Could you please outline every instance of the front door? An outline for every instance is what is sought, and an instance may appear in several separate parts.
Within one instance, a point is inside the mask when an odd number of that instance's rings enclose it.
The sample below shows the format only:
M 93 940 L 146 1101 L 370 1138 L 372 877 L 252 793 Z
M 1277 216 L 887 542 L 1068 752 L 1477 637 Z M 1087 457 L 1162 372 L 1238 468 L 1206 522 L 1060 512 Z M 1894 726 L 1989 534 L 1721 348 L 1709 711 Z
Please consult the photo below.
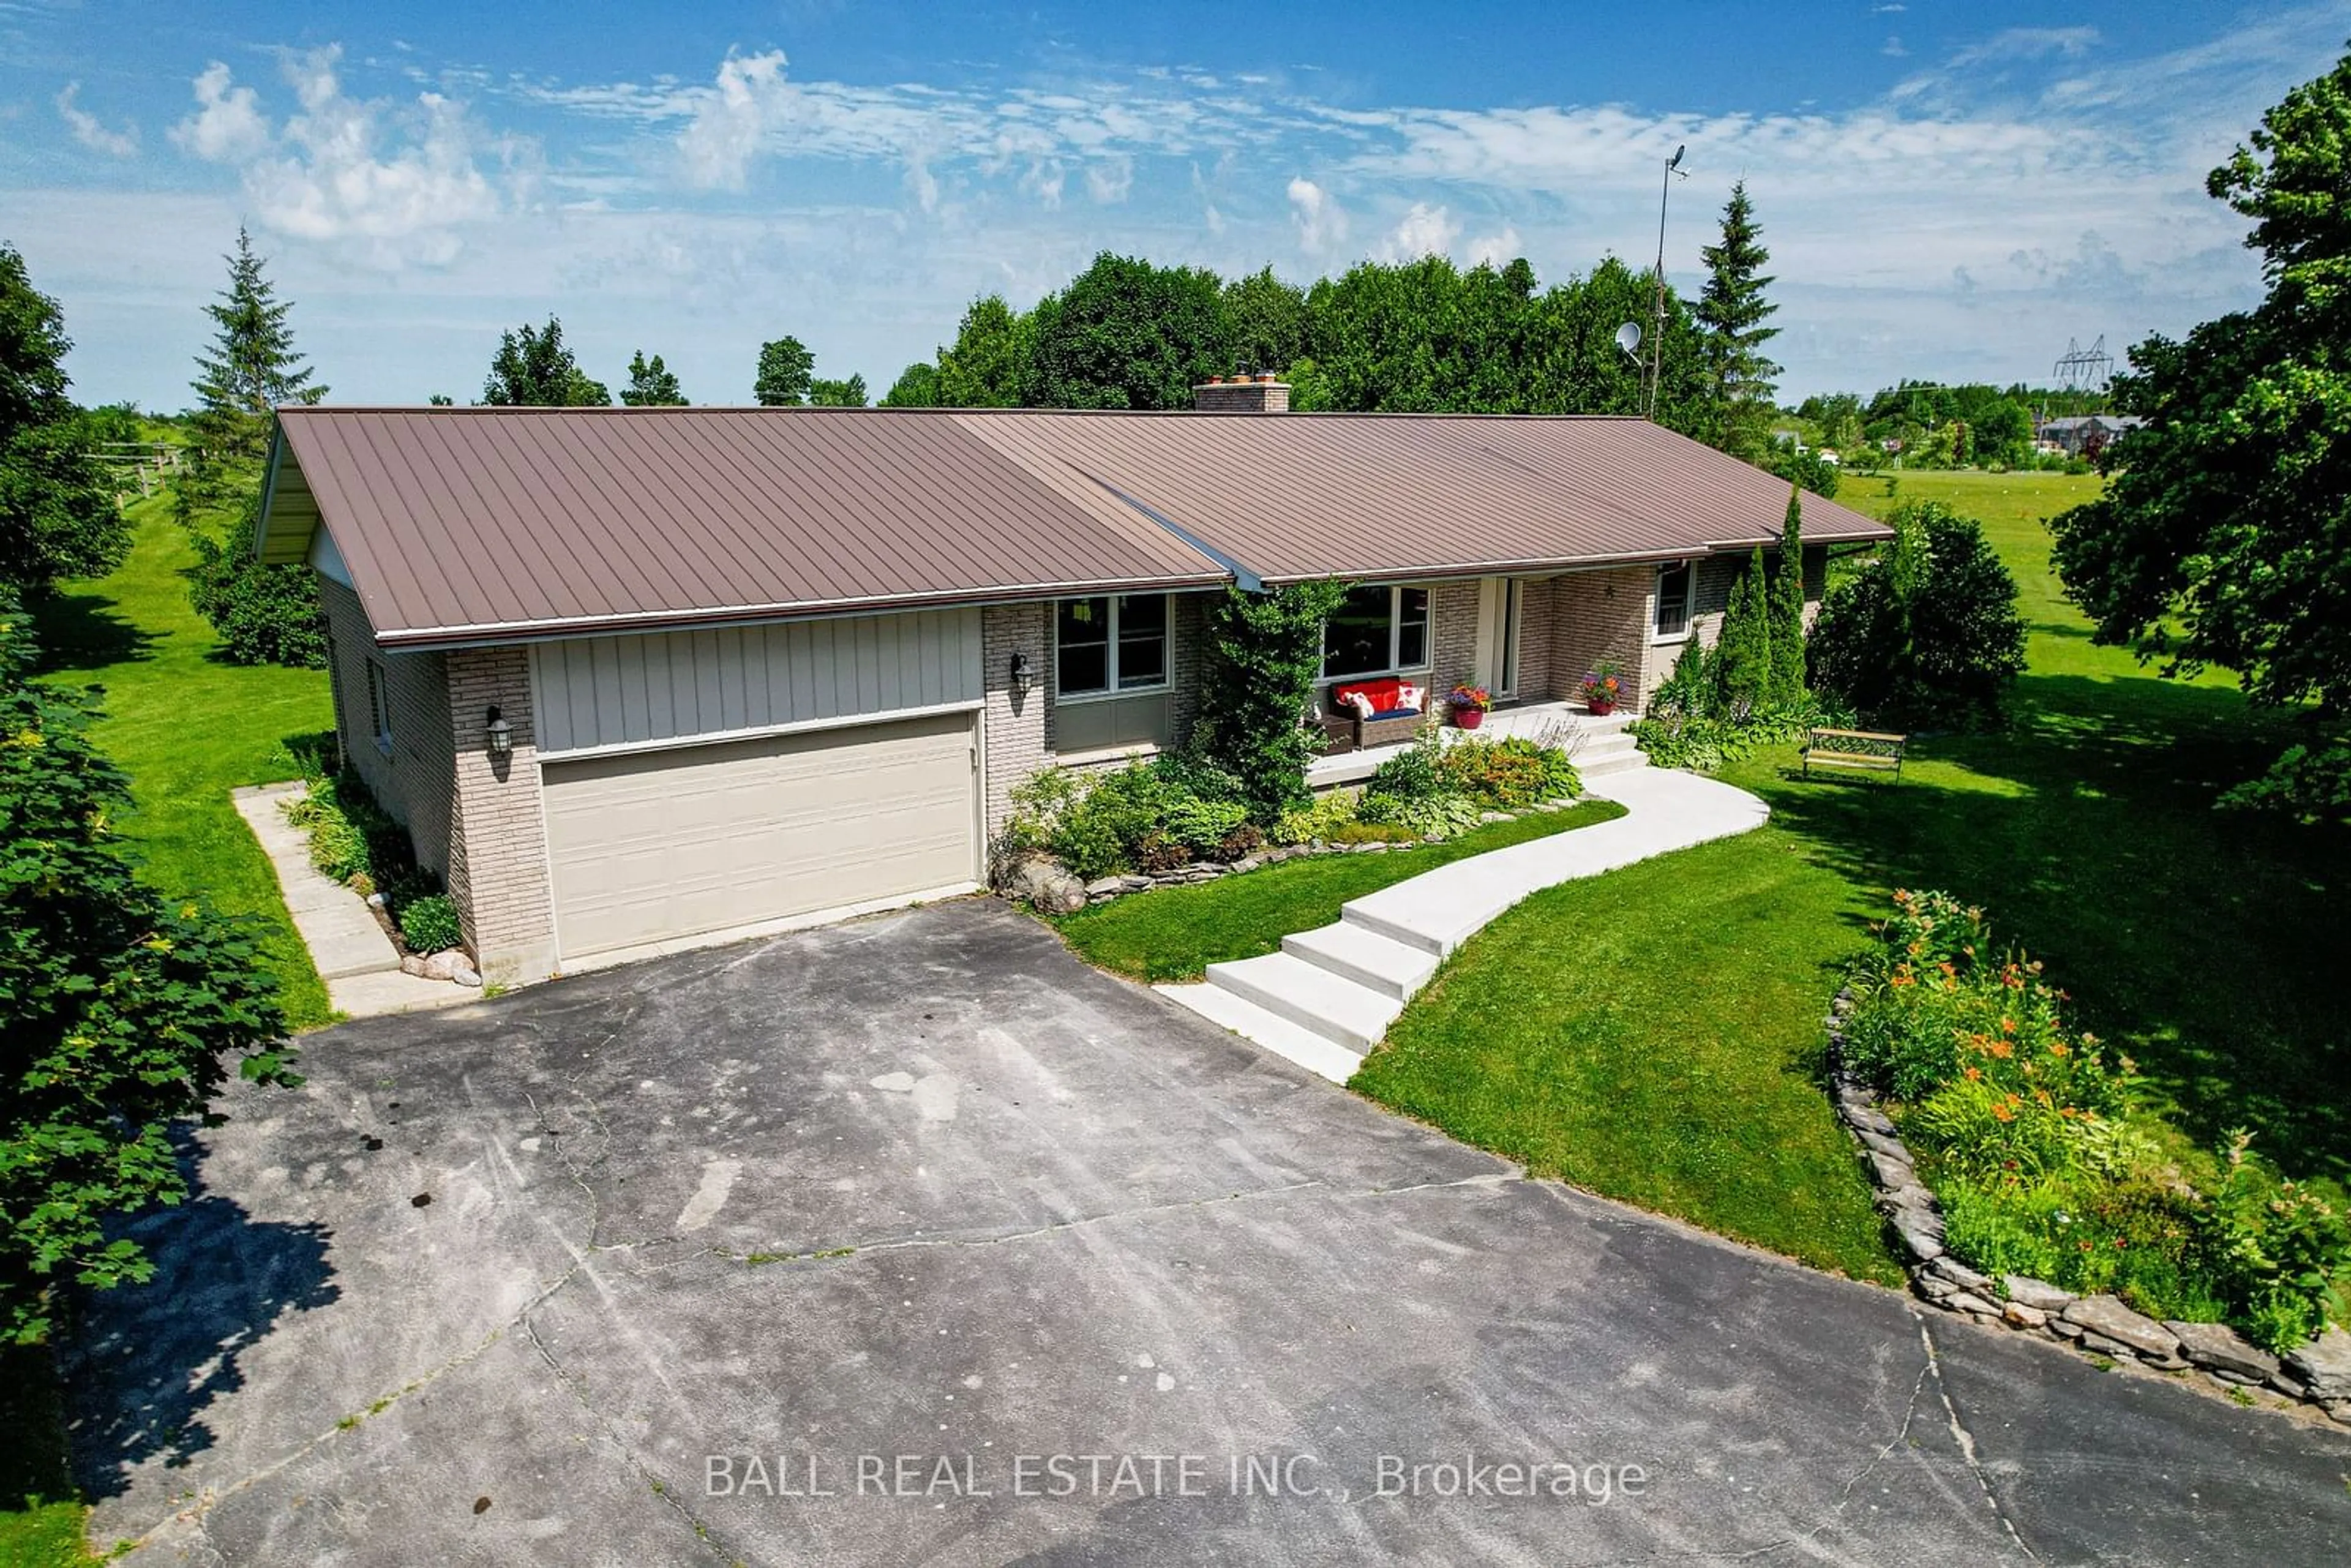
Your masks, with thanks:
M 1520 580 L 1494 577 L 1481 580 L 1475 675 L 1476 682 L 1486 685 L 1497 699 L 1517 695 L 1519 682 L 1518 666 L 1524 585 Z

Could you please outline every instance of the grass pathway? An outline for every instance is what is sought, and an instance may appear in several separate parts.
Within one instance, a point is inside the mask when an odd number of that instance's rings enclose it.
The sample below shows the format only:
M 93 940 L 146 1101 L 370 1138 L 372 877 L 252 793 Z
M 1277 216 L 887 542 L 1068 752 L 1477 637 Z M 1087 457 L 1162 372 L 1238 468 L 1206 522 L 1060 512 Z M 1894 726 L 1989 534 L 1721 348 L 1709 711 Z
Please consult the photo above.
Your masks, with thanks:
M 97 741 L 131 778 L 135 809 L 122 823 L 149 881 L 173 896 L 201 894 L 218 909 L 258 917 L 266 928 L 264 946 L 289 1019 L 298 1030 L 329 1022 L 327 993 L 291 925 L 273 870 L 229 801 L 231 788 L 294 776 L 285 739 L 332 728 L 331 697 L 325 671 L 235 667 L 214 660 L 213 631 L 190 607 L 182 572 L 194 559 L 164 497 L 132 504 L 134 546 L 123 567 L 107 578 L 70 583 L 34 612 L 48 676 L 62 685 L 103 686 L 105 716 L 94 731 Z

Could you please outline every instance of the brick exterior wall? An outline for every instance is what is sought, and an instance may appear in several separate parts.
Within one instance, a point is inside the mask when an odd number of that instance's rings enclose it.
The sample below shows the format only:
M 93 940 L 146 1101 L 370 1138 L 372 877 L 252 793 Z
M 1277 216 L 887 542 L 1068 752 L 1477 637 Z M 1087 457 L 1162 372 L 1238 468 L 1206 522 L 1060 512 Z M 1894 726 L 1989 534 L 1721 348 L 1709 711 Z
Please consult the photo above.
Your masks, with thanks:
M 556 958 L 549 880 L 528 648 L 504 646 L 457 651 L 448 656 L 447 699 L 441 726 L 453 743 L 456 819 L 446 880 L 467 941 L 486 977 L 506 985 L 543 978 L 554 970 Z M 495 706 L 509 727 L 513 747 L 507 759 L 493 759 L 486 749 L 488 710 Z
M 418 863 L 446 879 L 450 859 L 455 763 L 448 723 L 447 667 L 444 654 L 383 652 L 376 648 L 373 630 L 356 592 L 340 583 L 321 576 L 319 582 L 329 631 L 330 677 L 340 753 L 386 812 L 409 829 Z M 370 705 L 367 666 L 371 659 L 380 667 L 391 718 L 392 743 L 388 752 L 377 742 Z
M 1009 791 L 1051 759 L 1050 689 L 1053 664 L 1050 643 L 1051 605 L 1043 603 L 984 606 L 981 611 L 984 670 L 984 817 L 987 840 L 992 847 L 1010 813 Z M 1014 652 L 1026 653 L 1033 682 L 1025 696 L 1015 698 L 1010 688 L 1010 664 Z
M 1655 568 L 1643 565 L 1570 573 L 1552 580 L 1549 670 L 1552 696 L 1568 700 L 1580 699 L 1582 677 L 1604 659 L 1616 663 L 1625 690 L 1645 696 L 1652 683 L 1647 676 L 1654 612 Z M 1530 614 L 1528 635 L 1535 634 L 1538 624 Z
M 1179 747 L 1187 742 L 1200 709 L 1201 685 L 1206 671 L 1206 618 L 1216 596 L 1207 594 L 1178 594 L 1171 597 L 1169 667 L 1171 685 L 1171 727 L 1173 743 Z
M 1693 638 L 1710 648 L 1717 643 L 1734 583 L 1750 568 L 1752 550 L 1727 552 L 1708 557 L 1699 561 L 1692 629 Z M 1828 547 L 1807 545 L 1802 551 L 1804 612 L 1807 626 L 1816 615 L 1825 590 Z M 1645 697 L 1670 674 L 1685 646 L 1678 641 L 1654 645 L 1643 693 Z M 1771 562 L 1777 552 L 1766 550 L 1767 564 Z
M 1475 673 L 1481 585 L 1477 580 L 1461 582 L 1439 582 L 1429 587 L 1430 643 L 1429 711 L 1443 714 L 1446 695 L 1456 685 L 1468 683 Z

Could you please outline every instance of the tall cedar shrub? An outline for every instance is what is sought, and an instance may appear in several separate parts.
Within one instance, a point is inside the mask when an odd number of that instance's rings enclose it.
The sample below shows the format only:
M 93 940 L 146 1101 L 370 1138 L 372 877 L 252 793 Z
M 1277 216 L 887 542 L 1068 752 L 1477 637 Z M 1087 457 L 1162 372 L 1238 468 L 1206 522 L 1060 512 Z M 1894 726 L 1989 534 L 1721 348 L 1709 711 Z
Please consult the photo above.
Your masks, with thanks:
M 1823 604 L 1808 644 L 1815 688 L 1874 723 L 1896 727 L 1967 727 L 1998 717 L 2009 689 L 2024 666 L 2026 624 L 2016 606 L 2016 583 L 1976 523 L 1938 502 L 1906 502 L 1887 518 L 1896 536 L 1889 547 L 1830 595 Z
M 1749 461 L 1760 460 L 1768 443 L 1775 379 L 1781 368 L 1763 354 L 1763 347 L 1780 329 L 1764 324 L 1778 308 L 1765 298 L 1764 289 L 1775 279 L 1761 272 L 1770 257 L 1742 181 L 1735 184 L 1723 213 L 1718 243 L 1700 249 L 1708 275 L 1694 313 L 1703 331 L 1702 351 L 1715 402 L 1717 423 L 1709 444 Z
M 1327 579 L 1252 593 L 1230 587 L 1210 613 L 1208 637 L 1211 664 L 1203 685 L 1200 747 L 1209 760 L 1237 779 L 1253 820 L 1267 824 L 1310 799 L 1304 775 L 1320 742 L 1303 727 L 1321 674 L 1322 628 L 1344 598 L 1347 583 Z
M 283 1021 L 250 928 L 189 902 L 171 903 L 132 875 L 109 820 L 129 803 L 126 778 L 89 743 L 95 698 L 30 679 L 37 653 L 18 601 L 0 593 L 0 1337 L 28 1343 L 49 1328 L 56 1285 L 103 1288 L 152 1277 L 152 1264 L 131 1239 L 107 1236 L 108 1222 L 153 1204 L 181 1202 L 187 1195 L 171 1135 L 174 1122 L 203 1113 L 225 1081 L 227 1057 L 239 1058 L 244 1078 L 293 1085 Z
M 1734 584 L 1714 651 L 1707 662 L 1715 685 L 1718 713 L 1735 719 L 1772 700 L 1776 692 L 1773 671 L 1775 653 L 1769 577 L 1762 550 L 1758 548 L 1747 570 Z
M 1773 701 L 1789 707 L 1802 703 L 1806 694 L 1806 670 L 1801 489 L 1792 484 L 1778 560 L 1778 570 L 1771 581 L 1771 629 L 1773 644 Z

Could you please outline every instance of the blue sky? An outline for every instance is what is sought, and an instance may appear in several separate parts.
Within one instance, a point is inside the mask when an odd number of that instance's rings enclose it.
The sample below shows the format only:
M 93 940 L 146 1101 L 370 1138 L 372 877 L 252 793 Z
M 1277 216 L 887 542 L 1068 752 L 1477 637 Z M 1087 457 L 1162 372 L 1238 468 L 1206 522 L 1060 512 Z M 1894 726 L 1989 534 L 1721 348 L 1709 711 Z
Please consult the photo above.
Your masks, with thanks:
M 2329 68 L 2351 33 L 2351 5 L 1802 4 L 925 6 L 820 0 L 681 5 L 91 5 L 0 0 L 0 232 L 67 308 L 78 396 L 178 408 L 236 224 L 251 226 L 336 402 L 475 396 L 501 329 L 558 313 L 590 372 L 616 385 L 632 349 L 663 353 L 696 402 L 747 402 L 758 342 L 789 331 L 815 349 L 820 374 L 862 372 L 875 392 L 950 335 L 966 302 L 993 290 L 1025 307 L 1102 248 L 1305 280 L 1366 256 L 1529 257 L 1548 280 L 1613 253 L 1649 265 L 1662 159 L 1687 141 L 1688 179 L 1673 189 L 1667 270 L 1688 286 L 1732 180 L 1747 179 L 1773 253 L 1783 392 L 1874 388 L 1897 378 L 2043 380 L 2069 337 L 2121 346 L 2247 303 L 2260 287 L 2241 223 L 2202 193 L 2202 179 L 2284 89 Z

